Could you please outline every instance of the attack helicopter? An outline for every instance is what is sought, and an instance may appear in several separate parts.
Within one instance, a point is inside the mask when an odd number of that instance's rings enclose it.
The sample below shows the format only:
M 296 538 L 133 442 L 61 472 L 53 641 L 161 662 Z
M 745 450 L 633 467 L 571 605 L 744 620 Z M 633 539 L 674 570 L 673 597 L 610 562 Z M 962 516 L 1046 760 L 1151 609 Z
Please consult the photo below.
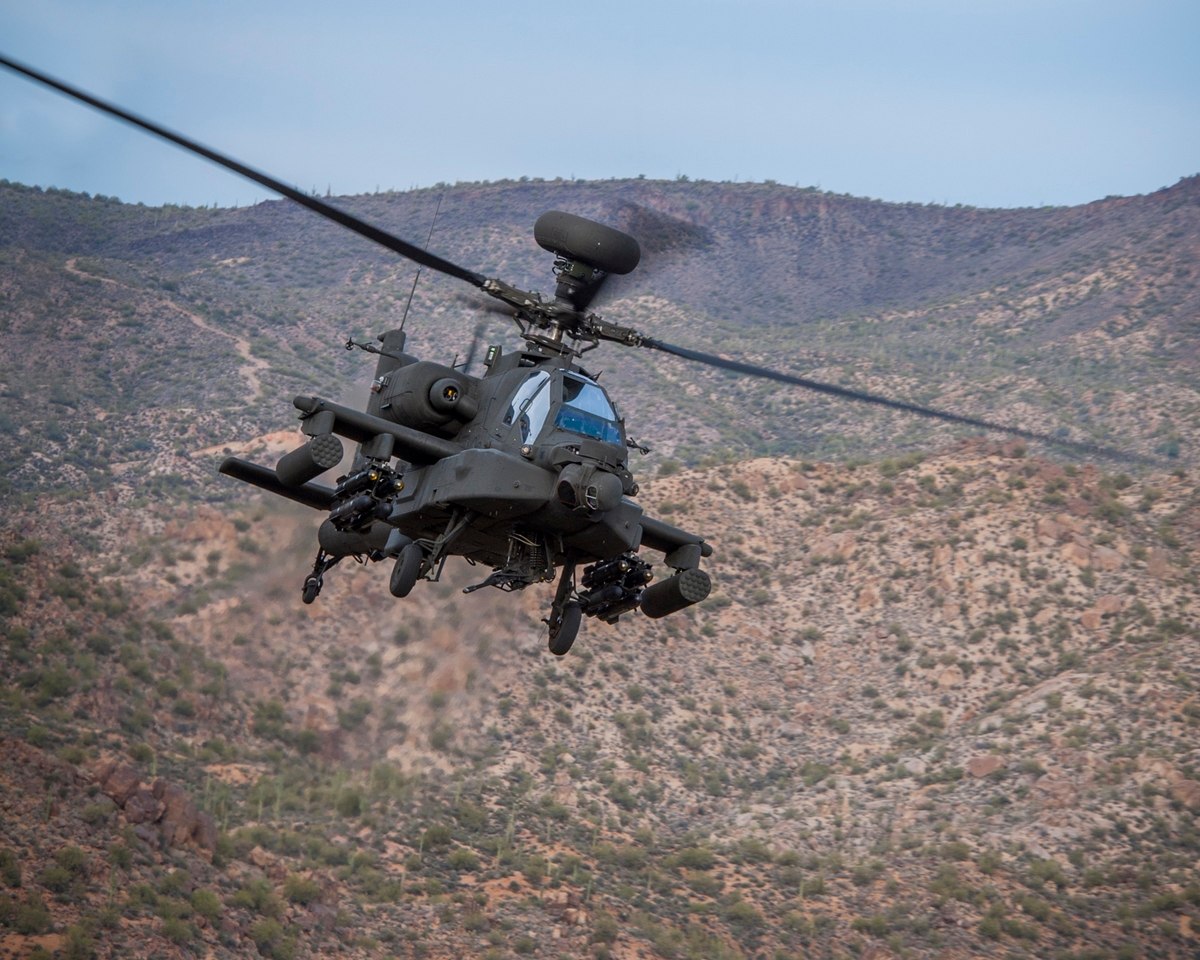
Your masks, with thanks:
M 199 143 L 1 55 L 1 66 L 216 163 L 418 264 L 466 282 L 499 302 L 518 327 L 524 345 L 512 350 L 489 346 L 480 376 L 407 353 L 403 327 L 380 333 L 373 343 L 349 340 L 345 346 L 377 356 L 369 401 L 363 411 L 312 395 L 294 398 L 305 442 L 270 466 L 228 456 L 219 473 L 325 513 L 317 531 L 318 550 L 301 592 L 304 603 L 316 601 L 329 570 L 345 558 L 390 563 L 389 590 L 395 598 L 407 597 L 420 580 L 437 580 L 451 555 L 492 570 L 464 593 L 490 586 L 509 592 L 557 580 L 547 618 L 549 650 L 560 657 L 570 650 L 585 615 L 611 624 L 636 610 L 651 618 L 665 617 L 705 600 L 712 585 L 700 562 L 714 551 L 703 537 L 647 515 L 635 501 L 639 488 L 628 466 L 629 450 L 643 448 L 629 436 L 617 405 L 583 364 L 585 354 L 605 342 L 657 350 L 703 364 L 831 395 L 1118 459 L 1130 458 L 1106 448 L 804 378 L 664 342 L 598 316 L 590 307 L 609 278 L 633 272 L 642 257 L 637 239 L 612 227 L 561 211 L 546 212 L 534 223 L 534 241 L 553 256 L 554 295 L 546 297 L 460 266 Z M 343 439 L 356 445 L 349 469 L 330 486 L 317 480 L 344 461 Z M 660 552 L 667 574 L 657 579 L 642 549 Z
M 406 354 L 404 330 L 389 330 L 372 343 L 347 342 L 379 357 L 365 412 L 315 397 L 295 397 L 307 441 L 270 468 L 230 456 L 220 466 L 221 473 L 329 513 L 318 529 L 319 550 L 302 592 L 305 603 L 315 600 L 327 571 L 345 557 L 392 561 L 389 590 L 397 599 L 407 596 L 420 578 L 436 580 L 448 556 L 459 556 L 493 571 L 465 593 L 490 585 L 509 592 L 559 578 L 547 619 L 550 651 L 561 656 L 570 649 L 584 615 L 612 623 L 635 608 L 656 619 L 704 600 L 711 582 L 699 562 L 713 550 L 701 537 L 646 515 L 633 500 L 639 489 L 628 467 L 628 450 L 637 447 L 608 393 L 580 363 L 583 352 L 603 339 L 631 342 L 636 332 L 606 323 L 582 310 L 605 275 L 630 273 L 640 260 L 640 246 L 628 234 L 569 213 L 550 211 L 539 217 L 534 230 L 538 244 L 555 255 L 556 292 L 551 302 L 493 279 L 480 287 L 507 304 L 522 327 L 524 347 L 507 353 L 497 344 L 487 349 L 482 376 Z M 341 437 L 358 443 L 351 467 L 332 488 L 314 481 L 343 460 Z M 661 552 L 671 575 L 652 584 L 652 565 L 639 554 L 643 546 Z

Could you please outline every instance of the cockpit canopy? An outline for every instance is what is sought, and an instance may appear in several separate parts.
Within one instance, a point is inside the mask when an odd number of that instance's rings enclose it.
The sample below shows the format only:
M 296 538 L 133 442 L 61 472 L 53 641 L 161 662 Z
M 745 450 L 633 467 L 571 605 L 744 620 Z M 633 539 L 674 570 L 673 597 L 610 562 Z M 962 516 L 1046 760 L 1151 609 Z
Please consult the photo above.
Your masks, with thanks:
M 623 444 L 616 411 L 603 389 L 596 383 L 580 375 L 564 372 L 562 381 L 563 403 L 556 416 L 555 425 L 562 429 L 608 443 Z
M 532 372 L 514 393 L 503 423 L 516 426 L 522 443 L 535 443 L 554 410 L 553 427 L 602 442 L 620 445 L 624 443 L 617 413 L 602 387 L 581 374 L 562 370 Z

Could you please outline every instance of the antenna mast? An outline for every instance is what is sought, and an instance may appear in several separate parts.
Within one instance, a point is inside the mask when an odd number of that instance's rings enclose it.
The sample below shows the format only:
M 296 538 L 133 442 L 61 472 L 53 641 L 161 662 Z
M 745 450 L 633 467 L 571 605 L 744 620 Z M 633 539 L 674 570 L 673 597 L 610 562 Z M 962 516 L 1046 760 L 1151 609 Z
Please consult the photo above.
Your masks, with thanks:
M 399 328 L 400 331 L 403 331 L 421 273 L 423 266 L 419 264 L 415 275 Z M 438 197 L 428 237 L 427 236 L 426 248 L 430 243 L 444 194 L 444 189 Z

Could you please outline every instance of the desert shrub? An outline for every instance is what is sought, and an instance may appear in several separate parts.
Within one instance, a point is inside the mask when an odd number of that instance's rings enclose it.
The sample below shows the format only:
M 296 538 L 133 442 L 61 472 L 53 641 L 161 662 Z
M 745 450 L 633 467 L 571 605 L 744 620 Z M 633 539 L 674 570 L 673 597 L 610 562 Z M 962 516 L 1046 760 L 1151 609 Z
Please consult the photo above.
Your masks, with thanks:
M 22 872 L 20 862 L 13 851 L 6 849 L 0 849 L 0 879 L 9 887 L 20 887 L 22 882 Z
M 203 888 L 199 888 L 192 892 L 190 900 L 191 905 L 196 914 L 203 917 L 211 923 L 216 922 L 223 910 L 223 905 L 218 894 L 211 890 Z
M 314 902 L 319 898 L 320 888 L 316 880 L 296 874 L 291 874 L 286 878 L 283 888 L 284 895 L 289 901 L 299 904 L 309 904 Z
M 451 852 L 447 860 L 449 866 L 458 871 L 469 872 L 476 870 L 479 866 L 479 858 L 473 851 L 465 847 L 459 847 Z

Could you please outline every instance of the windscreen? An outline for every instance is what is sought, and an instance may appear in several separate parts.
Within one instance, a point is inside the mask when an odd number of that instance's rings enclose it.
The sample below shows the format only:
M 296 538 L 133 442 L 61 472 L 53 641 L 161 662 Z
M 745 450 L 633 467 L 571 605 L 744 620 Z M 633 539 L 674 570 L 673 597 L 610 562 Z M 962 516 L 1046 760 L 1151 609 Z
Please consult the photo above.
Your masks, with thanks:
M 608 443 L 621 444 L 622 439 L 616 413 L 604 390 L 588 379 L 572 374 L 565 374 L 563 378 L 563 403 L 555 422 L 559 428 Z
M 545 422 L 550 410 L 550 392 L 546 387 L 550 379 L 549 374 L 542 370 L 531 374 L 517 390 L 512 399 L 504 420 L 504 424 L 517 424 L 521 442 L 529 442 L 536 438 Z

